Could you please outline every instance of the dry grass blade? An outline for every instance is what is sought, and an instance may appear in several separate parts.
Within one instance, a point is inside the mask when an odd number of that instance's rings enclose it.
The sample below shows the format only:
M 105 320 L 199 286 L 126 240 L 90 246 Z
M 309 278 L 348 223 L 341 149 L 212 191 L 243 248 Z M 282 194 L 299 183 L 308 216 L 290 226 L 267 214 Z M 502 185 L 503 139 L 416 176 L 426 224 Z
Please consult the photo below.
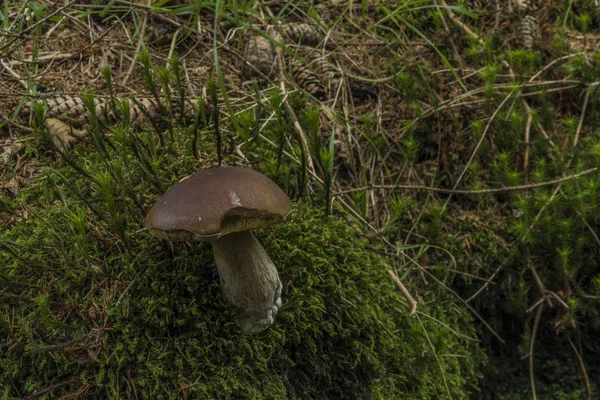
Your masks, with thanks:
M 452 399 L 452 395 L 448 386 L 444 369 L 438 356 L 435 347 L 432 342 L 418 314 L 415 314 L 416 317 L 426 338 L 430 348 L 438 364 L 449 399 Z

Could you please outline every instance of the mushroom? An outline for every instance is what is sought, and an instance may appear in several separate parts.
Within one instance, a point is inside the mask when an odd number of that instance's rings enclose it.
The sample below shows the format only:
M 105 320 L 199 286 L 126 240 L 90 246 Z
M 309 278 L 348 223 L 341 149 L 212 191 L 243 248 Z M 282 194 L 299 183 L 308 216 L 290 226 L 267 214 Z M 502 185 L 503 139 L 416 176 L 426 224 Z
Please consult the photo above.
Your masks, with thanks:
M 195 173 L 177 183 L 167 190 L 147 214 L 145 222 L 151 234 L 156 237 L 173 241 L 210 241 L 219 273 L 222 290 L 227 300 L 238 309 L 240 325 L 245 333 L 258 333 L 264 331 L 272 324 L 281 305 L 281 294 L 282 286 L 275 266 L 259 242 L 250 231 L 282 220 L 291 211 L 291 202 L 285 193 L 269 178 L 251 169 L 235 167 L 225 167 L 205 170 Z

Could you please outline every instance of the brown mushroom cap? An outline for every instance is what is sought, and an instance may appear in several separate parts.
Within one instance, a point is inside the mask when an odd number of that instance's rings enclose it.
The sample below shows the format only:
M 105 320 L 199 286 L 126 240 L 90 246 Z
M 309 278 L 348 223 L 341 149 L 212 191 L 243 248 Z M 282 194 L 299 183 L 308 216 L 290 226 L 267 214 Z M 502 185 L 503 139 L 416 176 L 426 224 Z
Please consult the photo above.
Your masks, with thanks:
M 291 209 L 291 202 L 285 193 L 270 179 L 254 170 L 236 167 L 224 167 L 200 171 L 185 178 L 168 189 L 147 214 L 145 221 L 150 233 L 157 237 L 173 241 L 202 240 L 206 238 L 217 237 L 235 232 L 258 228 L 277 222 L 284 218 Z

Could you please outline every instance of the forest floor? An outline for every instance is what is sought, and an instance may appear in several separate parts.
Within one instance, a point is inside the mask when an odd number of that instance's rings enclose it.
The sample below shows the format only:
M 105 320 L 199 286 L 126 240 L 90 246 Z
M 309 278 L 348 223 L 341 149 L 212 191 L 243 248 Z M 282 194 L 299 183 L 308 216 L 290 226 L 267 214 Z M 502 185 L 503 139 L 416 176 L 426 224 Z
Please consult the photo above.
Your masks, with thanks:
M 43 115 L 18 116 L 27 101 L 58 96 L 94 96 L 101 99 L 185 96 L 205 104 L 202 126 L 189 144 L 195 162 L 173 162 L 172 179 L 196 169 L 226 165 L 259 166 L 295 199 L 305 198 L 314 206 L 347 222 L 390 261 L 401 281 L 422 289 L 441 287 L 470 309 L 489 363 L 478 385 L 484 398 L 594 398 L 600 391 L 600 273 L 599 266 L 600 178 L 597 171 L 600 159 L 600 6 L 597 1 L 424 1 L 319 1 L 155 2 L 54 2 L 41 0 L 4 4 L 0 10 L 0 228 L 6 230 L 32 217 L 32 209 L 20 203 L 22 189 L 38 185 L 49 165 L 70 165 L 69 154 L 62 155 L 43 132 Z M 93 130 L 69 151 L 99 145 Z M 167 155 L 154 154 L 147 169 L 169 160 Z M 120 140 L 118 130 L 102 128 L 101 134 Z M 169 121 L 159 145 L 173 137 Z M 115 234 L 114 247 L 123 238 Z M 415 294 L 418 309 L 422 300 Z

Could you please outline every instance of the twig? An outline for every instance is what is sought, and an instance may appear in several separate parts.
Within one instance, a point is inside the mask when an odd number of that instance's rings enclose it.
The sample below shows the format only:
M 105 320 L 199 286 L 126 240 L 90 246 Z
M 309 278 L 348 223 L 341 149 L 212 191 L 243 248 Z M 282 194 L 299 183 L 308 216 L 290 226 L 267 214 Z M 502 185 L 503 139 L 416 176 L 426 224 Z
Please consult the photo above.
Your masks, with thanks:
M 443 25 L 445 33 L 449 39 L 454 53 L 456 58 L 460 65 L 461 68 L 464 64 L 457 47 L 454 40 L 451 35 L 451 32 L 446 21 L 442 12 L 440 11 L 439 15 Z M 434 3 L 438 8 L 439 6 L 435 0 Z M 443 1 L 441 2 L 445 4 Z
M 539 130 L 547 141 L 552 147 L 556 147 L 555 143 L 552 140 L 548 134 L 543 127 L 540 121 L 536 119 L 536 125 Z M 530 107 L 524 97 L 522 97 L 522 103 L 528 115 L 532 115 L 532 111 Z M 551 154 L 550 152 L 549 156 L 552 160 L 554 157 L 552 153 Z
M 411 310 L 410 313 L 411 316 L 415 314 L 418 303 L 414 299 L 395 273 L 391 268 L 387 272 L 392 278 L 395 284 L 408 302 Z
M 527 118 L 525 130 L 525 139 L 524 137 L 525 144 L 524 167 L 523 165 L 525 183 L 529 182 L 528 181 L 529 162 L 530 142 L 530 136 L 532 121 L 532 113 L 530 109 L 526 109 L 527 111 Z M 525 102 L 524 98 L 522 102 Z
M 535 281 L 540 291 L 542 296 L 546 296 L 546 288 L 533 265 L 530 263 L 528 263 Z
M 473 315 L 478 319 L 487 330 L 503 344 L 505 343 L 504 339 L 483 319 L 473 307 L 468 304 L 455 292 L 429 272 L 418 265 L 418 263 L 407 256 L 412 262 L 420 268 L 441 286 L 455 297 L 468 308 Z M 332 198 L 332 203 L 335 201 L 339 203 L 348 212 L 360 221 L 368 228 L 375 232 L 378 230 L 374 227 L 365 219 L 352 207 L 341 198 L 334 196 Z M 295 163 L 300 164 L 300 161 L 290 153 L 284 150 L 283 154 Z M 318 184 L 323 185 L 322 179 L 317 175 L 315 171 L 309 171 L 313 178 Z M 260 134 L 261 139 L 275 148 L 277 145 L 264 135 Z M 391 246 L 391 243 L 383 236 L 382 239 L 386 245 Z
M 522 97 L 521 98 L 521 102 L 528 116 L 526 130 L 525 134 L 526 142 L 526 150 L 524 166 L 525 174 L 525 179 L 527 179 L 528 166 L 527 164 L 529 153 L 529 138 L 531 126 L 532 110 L 528 103 L 523 94 L 523 86 L 519 91 L 518 96 Z M 556 147 L 556 146 L 551 139 L 544 129 L 542 125 L 539 121 L 535 121 L 538 128 L 547 141 L 552 147 Z M 505 60 L 501 63 L 508 69 L 511 79 L 515 80 L 515 74 L 512 68 L 508 62 Z M 549 157 L 554 160 L 553 154 L 549 152 Z M 527 83 L 532 83 L 534 79 L 532 77 Z
M 529 234 L 534 227 L 541 216 L 542 214 L 554 199 L 561 188 L 560 183 L 559 186 L 557 186 L 552 194 L 548 200 L 542 207 L 536 215 L 536 216 L 533 221 L 528 228 L 527 232 L 522 236 L 524 237 Z
M 127 294 L 129 290 L 135 282 L 137 278 L 134 278 L 128 285 L 119 298 L 115 304 L 115 306 L 118 306 L 121 302 L 126 294 Z
M 577 53 L 571 54 L 558 58 L 554 59 L 546 65 L 530 78 L 529 82 L 531 82 L 538 78 L 541 74 L 547 70 L 555 64 L 561 61 L 563 61 L 583 54 L 585 53 L 579 52 Z
M 504 340 L 477 312 L 474 308 L 467 303 L 454 291 L 438 279 L 432 274 L 424 269 L 421 269 L 428 274 L 427 275 L 434 280 L 444 288 L 450 293 L 452 294 L 472 312 L 473 314 L 492 334 L 494 336 L 503 344 L 505 344 Z
M 422 119 L 423 119 L 448 108 L 453 108 L 468 105 L 472 105 L 485 102 L 483 99 L 478 100 L 464 101 L 465 99 L 470 98 L 485 91 L 485 88 L 478 88 L 439 103 L 436 107 L 431 107 L 423 110 L 422 114 L 412 120 L 413 125 L 417 123 Z M 576 81 L 571 85 L 553 89 L 548 89 L 543 92 L 530 92 L 526 94 L 517 93 L 514 95 L 520 97 L 531 96 L 544 93 L 545 94 L 557 91 L 564 91 L 580 87 L 583 82 Z M 543 85 L 547 86 L 549 85 L 571 83 L 564 80 L 560 81 L 531 82 L 519 85 L 522 87 L 531 87 Z M 510 83 L 504 83 L 493 85 L 493 90 L 506 89 L 510 89 L 514 88 L 514 84 Z M 406 127 L 400 130 L 403 136 L 406 132 Z M 344 72 L 349 76 L 353 78 L 358 78 L 354 75 Z M 391 75 L 388 79 L 393 79 L 395 75 Z M 588 85 L 589 87 L 593 87 L 593 83 Z M 541 126 L 539 121 L 537 126 Z
M 12 31 L 16 24 L 19 22 L 25 11 L 28 6 L 28 2 L 23 2 L 23 3 L 17 13 L 17 15 L 13 20 L 6 30 L 8 32 Z
M 574 210 L 588 229 L 590 233 L 594 238 L 598 246 L 599 245 L 600 247 L 600 239 L 594 229 L 588 222 L 584 216 L 583 216 L 579 210 L 575 209 Z M 566 197 L 567 197 L 565 193 L 560 189 L 561 194 Z
M 573 343 L 569 337 L 567 337 L 568 340 L 579 361 L 581 369 L 583 374 L 587 392 L 588 394 L 588 400 L 592 400 L 592 393 L 586 368 L 582 357 L 579 351 L 578 351 Z
M 306 137 L 299 123 L 295 113 L 284 96 L 283 102 L 287 112 L 294 125 L 294 129 L 297 131 L 300 138 L 300 142 L 307 161 L 309 171 L 312 175 L 316 175 L 316 171 L 310 154 L 308 142 Z M 277 44 L 272 44 L 275 48 L 278 68 L 280 87 L 282 94 L 287 93 L 285 86 L 285 71 L 283 59 L 283 52 L 281 47 Z M 279 25 L 275 26 L 277 33 L 276 38 L 278 42 L 284 42 L 280 39 L 283 37 L 279 29 Z M 273 18 L 273 14 L 270 9 L 266 8 L 270 17 Z M 306 183 L 308 186 L 308 181 Z
M 447 329 L 457 337 L 460 338 L 475 342 L 481 342 L 481 340 L 476 338 L 471 337 L 456 331 L 446 324 L 437 319 L 432 316 L 427 314 L 420 311 L 416 311 L 417 314 L 422 315 L 428 318 L 441 325 Z
M 12 53 L 20 46 L 17 45 L 13 46 L 15 43 L 20 41 L 24 35 L 36 29 L 50 19 L 53 18 L 60 13 L 65 9 L 71 6 L 76 1 L 69 1 L 63 5 L 35 23 L 22 30 L 17 37 L 16 37 L 8 43 L 1 47 L 0 48 L 0 54 L 4 55 L 2 57 L 7 59 L 11 57 Z
M 581 130 L 582 130 L 583 122 L 585 116 L 591 90 L 591 87 L 588 87 L 586 91 L 586 92 L 582 109 L 581 114 L 573 143 L 573 149 L 577 146 Z
M 482 39 L 465 24 L 453 13 L 453 11 L 448 8 L 446 8 L 446 12 L 447 12 L 449 18 L 458 26 L 468 35 L 479 42 L 479 44 L 483 45 L 484 43 Z M 442 4 L 447 7 L 446 1 L 442 1 Z
M 22 60 L 10 60 L 7 64 L 11 66 L 18 65 L 36 63 L 52 62 L 58 60 L 63 60 L 72 58 L 79 53 L 62 53 L 55 52 L 47 54 L 38 57 L 38 58 L 34 59 L 31 57 L 26 58 Z
M 178 29 L 174 34 L 172 39 L 166 61 L 166 67 L 169 67 L 169 63 L 172 58 L 177 42 L 178 38 L 179 40 L 179 35 L 182 29 Z
M 504 264 L 500 264 L 500 265 L 492 275 L 486 281 L 477 292 L 467 299 L 466 302 L 469 302 L 479 295 L 492 281 L 499 271 L 503 268 Z
M 0 60 L 0 63 L 8 73 L 14 77 L 21 85 L 25 89 L 27 89 L 27 83 L 23 80 L 21 78 L 4 60 Z
M 383 189 L 394 190 L 392 189 L 423 190 L 440 193 L 470 195 L 512 192 L 514 191 L 529 190 L 536 188 L 556 185 L 590 174 L 596 171 L 598 167 L 595 167 L 566 177 L 548 181 L 523 185 L 509 186 L 501 188 L 479 189 L 470 190 L 460 189 L 449 189 L 432 187 L 420 185 L 404 185 L 400 184 L 394 185 L 371 185 L 357 188 L 353 188 L 335 192 L 334 195 L 340 195 L 359 191 Z
M 456 190 L 462 179 L 468 170 L 469 167 L 474 158 L 487 135 L 489 129 L 496 116 L 505 104 L 511 97 L 512 92 L 510 92 L 496 109 L 489 119 L 487 124 L 482 134 L 480 139 L 476 145 L 462 172 L 461 173 L 455 183 L 452 190 Z M 451 199 L 451 194 L 446 200 L 442 208 L 444 212 Z
M 529 313 L 536 309 L 539 305 L 543 303 L 546 299 L 542 296 L 535 304 L 528 309 L 527 308 L 526 313 Z
M 570 310 L 571 310 L 571 308 L 558 294 L 553 291 L 551 291 L 547 290 L 547 295 L 549 296 L 553 296 L 565 309 Z
M 539 325 L 540 320 L 544 307 L 544 303 L 541 303 L 540 307 L 539 307 L 536 315 L 530 343 L 529 358 L 529 368 L 530 382 L 532 390 L 532 396 L 533 400 L 537 400 L 535 385 L 534 372 L 533 360 L 534 352 L 534 345 Z
M 92 384 L 85 384 L 78 388 L 76 392 L 72 393 L 70 393 L 59 398 L 58 400 L 71 400 L 78 399 L 82 396 L 86 394 L 89 390 L 93 388 Z
M 478 314 L 476 310 L 463 299 L 453 290 L 446 285 L 438 279 L 431 273 L 421 266 L 413 259 L 409 256 L 403 252 L 403 255 L 409 259 L 415 266 L 425 273 L 436 282 L 459 300 L 463 304 L 467 307 L 474 316 L 489 330 L 491 334 L 495 337 L 503 344 L 506 343 L 499 334 L 495 332 L 493 328 Z
M 45 388 L 35 392 L 29 395 L 24 398 L 26 400 L 33 400 L 43 396 L 46 394 L 62 388 L 62 387 L 73 384 L 79 384 L 82 382 L 78 379 L 70 379 L 72 380 L 67 380 Z
M 573 143 L 573 149 L 577 146 L 584 119 L 586 112 L 589 99 L 589 96 L 592 86 L 588 86 L 585 97 L 580 118 Z M 552 195 L 546 203 L 540 210 L 537 214 L 532 223 L 528 229 L 527 234 L 529 234 L 541 216 L 543 212 L 547 207 L 554 199 L 558 193 L 561 189 L 561 184 L 559 184 L 554 191 Z M 566 168 L 570 167 L 572 161 L 572 157 L 567 163 Z
M 119 25 L 113 24 L 105 29 L 94 41 L 79 49 L 73 53 L 51 53 L 40 57 L 41 61 L 49 61 L 54 68 L 48 68 L 44 71 L 39 72 L 36 76 L 38 81 L 43 77 L 51 74 L 58 69 L 56 68 L 71 59 L 82 58 L 85 52 L 103 39 L 114 29 Z M 28 63 L 37 64 L 37 59 L 31 60 L 31 56 L 27 59 L 18 61 L 17 64 L 24 64 Z M 16 65 L 11 60 L 10 65 Z

